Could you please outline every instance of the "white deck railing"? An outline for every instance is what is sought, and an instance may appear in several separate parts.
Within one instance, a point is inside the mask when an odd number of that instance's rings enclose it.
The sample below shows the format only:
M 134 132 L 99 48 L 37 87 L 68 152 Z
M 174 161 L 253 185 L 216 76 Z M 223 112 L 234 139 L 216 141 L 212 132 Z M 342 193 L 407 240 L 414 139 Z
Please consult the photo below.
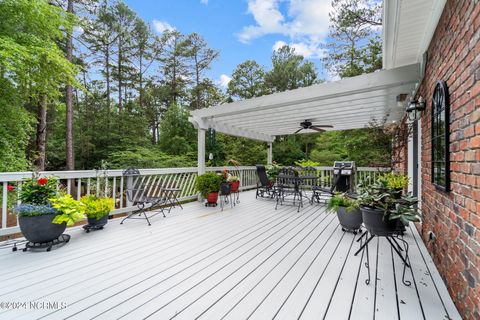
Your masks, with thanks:
M 114 198 L 115 208 L 110 214 L 117 214 L 131 211 L 133 208 L 126 198 L 125 191 L 129 178 L 122 175 L 124 170 L 108 170 L 104 171 L 88 170 L 80 171 L 48 171 L 38 173 L 43 177 L 56 177 L 58 180 L 75 199 L 80 199 L 81 196 L 97 192 L 100 187 L 105 189 L 110 197 Z M 182 190 L 178 196 L 180 201 L 192 200 L 198 197 L 194 186 L 197 175 L 197 167 L 186 168 L 140 169 L 141 183 L 154 192 L 162 188 L 175 187 Z M 0 173 L 0 184 L 1 192 L 0 203 L 1 207 L 0 224 L 0 236 L 10 235 L 19 232 L 17 220 L 11 211 L 12 201 L 16 201 L 20 205 L 20 201 L 9 195 L 9 193 L 17 193 L 21 190 L 23 179 L 32 178 L 33 172 L 13 172 L 11 173 Z M 207 167 L 206 171 L 220 172 L 226 168 L 230 173 L 239 177 L 241 181 L 240 190 L 255 188 L 257 180 L 256 170 L 254 166 L 242 167 Z M 318 183 L 325 187 L 330 187 L 333 180 L 333 172 L 331 167 L 317 167 Z M 379 168 L 359 167 L 355 183 L 370 176 L 377 177 L 386 168 Z M 15 187 L 13 191 L 8 191 L 8 185 Z

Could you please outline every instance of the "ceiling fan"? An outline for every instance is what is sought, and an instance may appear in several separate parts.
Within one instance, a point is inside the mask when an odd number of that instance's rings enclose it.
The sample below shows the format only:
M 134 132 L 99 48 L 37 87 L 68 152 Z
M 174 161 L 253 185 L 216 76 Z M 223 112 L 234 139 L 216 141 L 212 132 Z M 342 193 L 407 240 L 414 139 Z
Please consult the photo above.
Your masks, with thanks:
M 300 123 L 300 128 L 293 134 L 296 134 L 302 130 L 306 130 L 309 129 L 321 132 L 322 132 L 326 130 L 321 128 L 333 128 L 333 126 L 331 125 L 313 125 L 311 121 L 312 120 L 306 120 Z

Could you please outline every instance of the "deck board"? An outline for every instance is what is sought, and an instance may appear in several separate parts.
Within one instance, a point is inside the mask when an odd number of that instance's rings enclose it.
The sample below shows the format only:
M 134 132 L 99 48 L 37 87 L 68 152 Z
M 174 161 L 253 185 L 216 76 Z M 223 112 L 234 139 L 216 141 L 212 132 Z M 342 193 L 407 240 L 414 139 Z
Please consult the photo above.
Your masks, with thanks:
M 306 204 L 298 213 L 295 207 L 286 204 L 275 210 L 275 203 L 266 199 L 256 200 L 254 192 L 245 192 L 240 195 L 242 203 L 232 208 L 227 206 L 223 212 L 218 208 L 204 207 L 201 203 L 195 202 L 184 205 L 184 210 L 175 207 L 165 219 L 160 215 L 152 219 L 152 227 L 140 220 L 131 220 L 120 226 L 119 220 L 110 220 L 105 230 L 86 234 L 79 228 L 68 229 L 73 238 L 68 245 L 48 252 L 0 252 L 1 275 L 0 302 L 65 302 L 68 307 L 58 310 L 0 309 L 0 319 L 241 319 L 448 319 L 461 319 L 443 283 L 415 228 L 410 227 L 405 238 L 410 246 L 410 261 L 413 269 L 407 269 L 406 278 L 413 283 L 409 288 L 401 283 L 403 265 L 385 239 L 374 239 L 369 246 L 372 283 L 366 284 L 365 254 L 353 255 L 359 245 L 355 240 L 360 236 L 342 232 L 334 215 L 326 213 L 322 206 Z

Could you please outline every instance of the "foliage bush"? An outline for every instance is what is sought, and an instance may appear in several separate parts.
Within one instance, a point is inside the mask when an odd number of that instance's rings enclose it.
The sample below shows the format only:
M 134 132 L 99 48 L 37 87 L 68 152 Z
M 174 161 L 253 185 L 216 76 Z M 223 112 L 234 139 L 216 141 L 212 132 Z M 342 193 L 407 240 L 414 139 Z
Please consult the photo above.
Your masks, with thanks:
M 295 161 L 295 165 L 302 167 L 315 167 L 320 165 L 320 163 L 315 161 L 302 159 L 303 160 Z
M 49 199 L 55 197 L 57 193 L 57 179 L 52 177 L 48 178 L 28 179 L 23 183 L 19 198 L 25 204 L 42 205 L 46 205 L 50 203 Z
M 85 210 L 85 205 L 79 201 L 75 200 L 69 193 L 65 195 L 60 195 L 54 198 L 49 199 L 52 204 L 53 208 L 57 209 L 59 214 L 51 221 L 56 224 L 61 224 L 65 222 L 68 226 L 72 226 L 76 222 L 81 220 L 84 218 Z
M 196 154 L 190 153 L 183 155 L 168 155 L 152 145 L 150 148 L 142 147 L 131 148 L 127 150 L 114 152 L 108 156 L 108 162 L 111 169 L 123 169 L 131 166 L 142 169 L 143 168 L 157 168 L 180 167 L 193 167 L 197 165 Z
M 327 211 L 332 212 L 338 212 L 340 207 L 345 207 L 347 213 L 359 208 L 359 203 L 354 200 L 348 197 L 346 194 L 342 193 L 337 193 L 328 200 L 327 205 Z
M 20 204 L 14 208 L 14 212 L 20 217 L 39 216 L 53 214 L 57 213 L 57 210 L 50 205 L 51 204 L 45 205 L 24 204 Z
M 360 206 L 366 207 L 383 211 L 384 218 L 391 220 L 395 219 L 399 219 L 405 224 L 409 222 L 409 221 L 416 222 L 420 221 L 420 215 L 416 206 L 417 206 L 418 200 L 408 194 L 403 194 L 402 190 L 389 187 L 387 180 L 380 177 L 374 183 L 362 182 L 357 186 L 357 191 L 358 195 L 357 199 Z
M 98 197 L 94 195 L 87 195 L 82 197 L 80 201 L 85 205 L 85 213 L 88 218 L 93 218 L 97 220 L 102 218 L 110 213 L 110 211 L 114 209 L 114 199 L 107 197 Z
M 196 185 L 196 190 L 199 191 L 202 196 L 202 197 L 206 198 L 210 192 L 218 192 L 222 181 L 222 177 L 213 172 L 209 172 L 204 174 L 197 177 L 195 187 Z
M 408 186 L 409 180 L 408 176 L 401 174 L 393 172 L 390 172 L 383 175 L 378 179 L 383 182 L 384 182 L 387 187 L 388 188 L 396 190 L 402 190 Z

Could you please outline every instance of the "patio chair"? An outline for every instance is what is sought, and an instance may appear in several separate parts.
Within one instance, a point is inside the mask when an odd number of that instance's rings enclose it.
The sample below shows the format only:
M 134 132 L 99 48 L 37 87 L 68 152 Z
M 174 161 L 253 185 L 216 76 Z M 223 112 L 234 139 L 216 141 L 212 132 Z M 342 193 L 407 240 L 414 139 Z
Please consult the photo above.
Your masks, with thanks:
M 150 218 L 162 213 L 165 218 L 164 208 L 160 207 L 158 211 L 147 216 L 147 211 L 160 206 L 167 204 L 168 199 L 164 196 L 149 196 L 148 191 L 150 186 L 143 186 L 139 170 L 134 168 L 129 168 L 123 172 L 123 176 L 126 177 L 127 185 L 126 193 L 128 201 L 133 205 L 137 207 L 137 209 L 131 212 L 122 220 L 120 224 L 123 224 L 126 219 L 145 219 L 150 227 Z M 161 195 L 164 193 L 160 190 L 159 194 Z
M 256 192 L 256 199 L 259 196 L 263 198 L 265 194 L 269 195 L 270 198 L 273 198 L 274 194 L 274 190 L 273 186 L 268 179 L 268 177 L 266 173 L 266 170 L 264 165 L 256 165 L 257 172 L 258 178 Z
M 303 197 L 302 184 L 303 180 L 299 178 L 299 174 L 298 171 L 291 167 L 284 167 L 281 171 L 277 178 L 275 190 L 276 199 L 277 201 L 275 209 L 277 209 L 279 204 L 282 205 L 286 201 L 286 197 L 293 196 L 292 201 L 294 206 L 296 205 L 296 201 L 298 201 L 298 205 L 297 212 L 299 212 L 300 208 L 303 207 Z

